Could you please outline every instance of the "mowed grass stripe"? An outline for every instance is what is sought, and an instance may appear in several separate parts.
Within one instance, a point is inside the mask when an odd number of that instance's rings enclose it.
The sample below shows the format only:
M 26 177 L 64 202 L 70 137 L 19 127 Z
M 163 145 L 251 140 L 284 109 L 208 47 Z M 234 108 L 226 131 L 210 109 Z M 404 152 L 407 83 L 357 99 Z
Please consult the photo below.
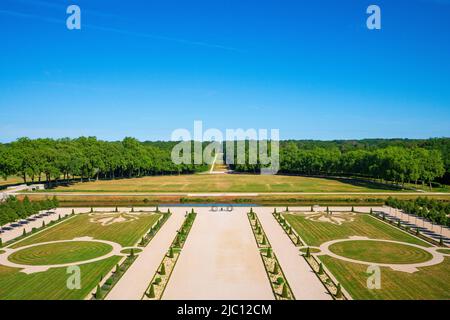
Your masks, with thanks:
M 81 284 L 81 289 L 77 290 L 70 290 L 67 286 L 67 281 L 70 275 L 65 268 L 52 268 L 45 272 L 41 272 L 32 274 L 26 274 L 19 272 L 19 269 L 11 268 L 0 265 L 0 296 L 2 300 L 79 300 L 84 298 L 89 292 L 93 290 L 100 280 L 100 276 L 105 275 L 120 261 L 121 257 L 115 256 L 110 258 L 80 266 Z
M 420 268 L 418 272 L 412 273 L 407 273 L 393 270 L 389 268 L 381 267 L 381 289 L 371 289 L 367 288 L 367 280 L 370 275 L 366 273 L 367 269 L 366 265 L 347 262 L 327 256 L 319 256 L 320 259 L 354 299 L 387 300 L 396 300 L 405 299 L 424 300 L 429 299 L 450 300 L 450 294 L 450 258 L 445 258 L 444 262 L 440 264 L 428 267 Z
M 11 262 L 28 265 L 42 265 L 63 264 L 81 261 L 88 260 L 105 255 L 112 251 L 112 247 L 110 245 L 98 242 L 64 242 L 60 243 L 46 244 L 23 249 L 12 254 L 8 258 Z
M 425 262 L 432 259 L 432 255 L 428 252 L 419 248 L 402 244 L 385 242 L 367 241 L 361 240 L 363 241 L 348 241 L 336 243 L 329 246 L 329 250 L 337 255 L 357 260 L 370 262 L 392 264 L 409 264 Z
M 12 246 L 14 248 L 25 246 L 36 243 L 60 240 L 71 240 L 75 238 L 89 236 L 101 240 L 105 240 L 115 242 L 124 246 L 133 246 L 158 219 L 162 215 L 150 213 L 152 214 L 140 214 L 137 220 L 118 222 L 107 225 L 89 221 L 92 217 L 88 214 L 80 214 L 71 219 L 53 227 L 44 232 L 32 236 Z
M 350 222 L 345 222 L 339 226 L 328 222 L 324 222 L 307 220 L 304 215 L 292 214 L 283 214 L 283 215 L 299 235 L 303 238 L 307 245 L 315 246 L 319 246 L 323 243 L 331 240 L 342 239 L 346 239 L 351 236 L 363 236 L 375 239 L 393 240 L 415 244 L 427 247 L 430 247 L 431 245 L 406 233 L 399 230 L 394 227 L 375 219 L 367 214 L 358 214 L 354 216 L 354 220 Z

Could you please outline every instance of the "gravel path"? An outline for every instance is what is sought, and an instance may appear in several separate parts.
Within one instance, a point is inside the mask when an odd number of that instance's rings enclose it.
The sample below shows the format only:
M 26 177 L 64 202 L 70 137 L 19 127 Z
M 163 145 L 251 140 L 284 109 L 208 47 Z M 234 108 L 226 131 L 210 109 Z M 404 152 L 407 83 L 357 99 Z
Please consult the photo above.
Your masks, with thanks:
M 172 215 L 164 224 L 147 246 L 143 250 L 138 257 L 107 296 L 105 300 L 137 300 L 141 299 L 153 276 L 176 235 L 177 231 L 181 226 L 184 219 L 186 208 L 171 208 Z
M 332 300 L 332 298 L 328 293 L 323 285 L 300 254 L 299 250 L 292 242 L 272 215 L 273 208 L 253 208 L 256 213 L 277 257 L 287 279 L 296 299 L 299 300 Z
M 248 208 L 236 208 L 231 212 L 221 211 L 213 212 L 208 208 L 196 208 L 198 214 L 162 298 L 167 300 L 178 299 L 190 299 L 197 300 L 202 299 L 247 300 L 258 300 L 275 299 L 247 217 Z

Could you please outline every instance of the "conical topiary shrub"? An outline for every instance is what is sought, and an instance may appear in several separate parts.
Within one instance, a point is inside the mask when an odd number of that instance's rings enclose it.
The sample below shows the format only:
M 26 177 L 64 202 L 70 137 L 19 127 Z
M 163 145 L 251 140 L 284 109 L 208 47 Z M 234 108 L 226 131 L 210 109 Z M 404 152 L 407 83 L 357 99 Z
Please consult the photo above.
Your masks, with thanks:
M 342 291 L 340 282 L 337 286 L 337 289 L 335 297 L 339 299 L 342 298 Z
M 272 249 L 270 248 L 268 248 L 266 252 L 266 257 L 268 258 L 272 258 Z
M 275 262 L 272 273 L 274 274 L 278 274 L 279 272 L 279 270 L 277 262 Z
M 168 255 L 169 258 L 173 258 L 174 256 L 173 247 L 170 247 Z
M 155 298 L 154 286 L 152 283 L 147 294 L 147 297 L 150 298 Z
M 164 263 L 161 264 L 160 273 L 159 271 L 160 275 L 165 275 L 166 274 L 165 265 Z
M 97 300 L 101 300 L 102 298 L 102 291 L 100 286 L 98 283 L 95 294 L 95 299 Z
M 308 258 L 311 256 L 310 249 L 311 248 L 307 247 L 305 256 Z
M 320 262 L 318 274 L 320 275 L 324 274 L 323 264 L 321 263 Z
M 287 299 L 288 297 L 288 291 L 286 283 L 284 283 L 282 288 L 282 292 L 281 294 L 282 298 L 283 298 Z
M 262 238 L 261 245 L 266 245 L 267 243 L 266 238 L 264 235 Z

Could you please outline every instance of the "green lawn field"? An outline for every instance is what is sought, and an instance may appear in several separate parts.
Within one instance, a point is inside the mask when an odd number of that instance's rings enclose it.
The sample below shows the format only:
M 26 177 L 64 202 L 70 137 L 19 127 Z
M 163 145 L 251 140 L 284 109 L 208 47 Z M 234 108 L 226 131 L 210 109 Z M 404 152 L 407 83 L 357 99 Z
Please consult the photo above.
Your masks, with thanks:
M 161 214 L 140 214 L 139 219 L 123 222 L 119 222 L 104 226 L 100 223 L 91 222 L 92 217 L 88 214 L 83 214 L 77 215 L 66 222 L 60 224 L 53 227 L 45 232 L 39 233 L 13 245 L 12 247 L 16 248 L 36 243 L 60 240 L 71 240 L 77 237 L 90 236 L 100 240 L 105 240 L 119 243 L 123 246 L 132 246 L 141 239 L 141 237 L 159 218 Z
M 80 265 L 81 273 L 81 290 L 68 290 L 66 283 L 68 276 L 66 268 L 52 268 L 47 271 L 29 274 L 21 273 L 19 269 L 4 266 L 0 266 L 0 299 L 83 299 L 97 285 L 101 278 L 114 268 L 122 257 L 115 256 L 92 263 Z M 70 240 L 74 238 L 88 236 L 98 239 L 116 242 L 124 246 L 132 246 L 140 240 L 142 236 L 159 218 L 161 214 L 149 213 L 139 213 L 138 219 L 123 220 L 124 215 L 120 213 L 107 213 L 108 218 L 114 217 L 121 218 L 110 224 L 103 224 L 100 216 L 92 216 L 88 214 L 77 215 L 40 233 L 31 236 L 12 245 L 11 248 L 18 248 L 32 244 L 58 240 Z M 70 243 L 45 244 L 17 251 L 8 258 L 13 262 L 32 265 L 42 264 L 63 263 L 85 260 L 103 255 L 111 251 L 111 247 L 105 244 L 92 242 L 85 243 L 79 242 L 68 242 Z
M 34 273 L 29 275 L 22 273 L 18 269 L 2 266 L 0 264 L 0 300 L 6 300 L 10 299 L 17 300 L 79 300 L 84 298 L 98 283 L 102 275 L 106 275 L 119 261 L 120 257 L 116 256 L 89 264 L 80 265 L 81 277 L 81 290 L 72 290 L 68 289 L 66 283 L 69 276 L 67 272 L 66 268 L 52 268 L 45 272 Z
M 420 268 L 418 272 L 412 273 L 407 273 L 393 270 L 389 268 L 381 267 L 381 289 L 367 289 L 367 282 L 368 274 L 365 274 L 368 266 L 344 261 L 327 256 L 320 256 L 320 259 L 335 277 L 341 282 L 343 286 L 351 295 L 355 299 L 371 299 L 369 300 L 382 299 L 396 300 L 405 299 L 415 299 L 424 300 L 429 299 L 450 300 L 450 258 L 445 258 L 444 262 L 440 264 L 432 266 Z
M 282 214 L 291 225 L 295 229 L 308 245 L 315 246 L 319 246 L 323 243 L 331 240 L 340 239 L 345 239 L 351 236 L 364 236 L 375 239 L 393 240 L 416 244 L 428 247 L 431 245 L 421 240 L 411 236 L 385 223 L 374 218 L 367 214 L 358 214 L 353 217 L 354 221 L 346 222 L 341 225 L 337 225 L 330 223 L 307 220 L 305 216 L 300 214 Z
M 370 182 L 357 182 L 353 180 L 343 180 L 293 176 L 269 175 L 231 174 L 217 174 L 213 175 L 197 174 L 192 175 L 168 176 L 159 176 L 128 179 L 95 181 L 91 182 L 77 183 L 67 187 L 63 186 L 59 187 L 53 190 L 60 192 L 66 191 L 95 192 L 375 192 L 398 191 L 398 189 L 392 189 L 378 185 L 371 184 Z
M 354 299 L 450 299 L 450 259 L 446 257 L 443 263 L 427 267 L 423 267 L 414 273 L 395 271 L 390 268 L 381 267 L 381 289 L 367 289 L 368 274 L 366 274 L 367 265 L 348 262 L 325 255 L 319 255 L 318 257 Z M 364 236 L 374 239 L 391 240 L 420 245 L 424 247 L 430 247 L 431 245 L 404 232 L 394 227 L 376 219 L 367 214 L 357 214 L 352 221 L 343 222 L 340 226 L 329 222 L 307 220 L 304 214 L 287 213 L 283 215 L 305 242 L 311 246 L 318 246 L 327 241 L 338 239 L 346 239 L 350 236 Z M 404 245 L 389 244 L 381 242 L 360 241 L 339 242 L 329 247 L 332 252 L 349 258 L 371 262 L 404 264 L 415 263 L 429 260 L 432 256 L 423 250 Z
M 10 261 L 18 264 L 31 265 L 65 264 L 84 260 L 88 260 L 105 255 L 110 252 L 111 252 L 112 248 L 110 245 L 98 242 L 59 242 L 61 243 L 45 244 L 28 248 L 15 252 L 8 257 Z
M 333 244 L 328 248 L 334 253 L 340 256 L 363 261 L 390 264 L 408 264 L 425 262 L 432 259 L 432 255 L 428 252 L 419 248 L 401 244 L 384 242 L 364 241 L 347 241 Z

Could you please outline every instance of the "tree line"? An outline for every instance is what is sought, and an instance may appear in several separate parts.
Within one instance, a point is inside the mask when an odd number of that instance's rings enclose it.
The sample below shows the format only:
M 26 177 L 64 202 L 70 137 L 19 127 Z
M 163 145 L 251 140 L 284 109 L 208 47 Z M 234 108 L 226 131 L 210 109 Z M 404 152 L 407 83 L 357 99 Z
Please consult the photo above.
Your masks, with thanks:
M 65 180 L 76 177 L 82 181 L 94 179 L 107 179 L 139 177 L 149 175 L 192 173 L 207 170 L 207 164 L 185 164 L 175 165 L 171 159 L 171 151 L 176 142 L 140 142 L 133 138 L 127 137 L 121 141 L 111 142 L 98 140 L 94 137 L 82 137 L 75 139 L 35 139 L 21 138 L 11 143 L 5 144 L 0 144 L 0 175 L 5 179 L 9 176 L 16 175 L 22 177 L 24 182 L 39 182 L 44 181 L 48 183 L 52 181 Z
M 419 197 L 414 200 L 400 200 L 395 198 L 389 197 L 386 201 L 386 205 L 398 209 L 402 210 L 407 213 L 411 214 L 415 216 L 422 217 L 430 221 L 434 224 L 437 224 L 443 226 L 450 226 L 450 221 L 449 217 L 450 213 L 450 204 L 442 201 L 439 201 L 425 197 Z
M 378 180 L 382 182 L 387 182 L 404 185 L 406 182 L 427 184 L 432 188 L 432 182 L 439 178 L 443 177 L 446 172 L 445 162 L 442 153 L 439 149 L 430 149 L 414 146 L 410 147 L 396 145 L 377 148 L 340 148 L 332 144 L 321 144 L 320 142 L 307 144 L 291 141 L 285 141 L 280 144 L 280 169 L 278 173 L 307 175 L 336 176 L 342 175 L 349 176 L 359 176 Z M 233 170 L 240 172 L 247 172 L 258 173 L 261 168 L 261 164 L 249 164 L 248 155 L 246 155 L 246 162 L 242 164 L 235 164 L 231 166 Z
M 20 219 L 25 219 L 33 215 L 38 214 L 42 210 L 49 210 L 58 207 L 59 203 L 56 197 L 40 201 L 34 201 L 32 202 L 26 197 L 21 201 L 14 197 L 10 197 L 4 201 L 0 203 L 0 226 L 16 221 Z

